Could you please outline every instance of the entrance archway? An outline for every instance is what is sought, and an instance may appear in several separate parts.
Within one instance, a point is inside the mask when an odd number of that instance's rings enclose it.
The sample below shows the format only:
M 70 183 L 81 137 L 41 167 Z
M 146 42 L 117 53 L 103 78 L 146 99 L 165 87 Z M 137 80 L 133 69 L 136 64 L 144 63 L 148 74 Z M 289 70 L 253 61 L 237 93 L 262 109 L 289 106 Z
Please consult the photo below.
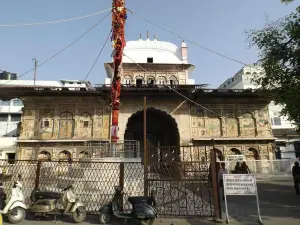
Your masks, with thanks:
M 51 154 L 47 151 L 41 151 L 38 155 L 38 160 L 43 161 L 50 161 L 51 159 Z
M 168 152 L 163 152 L 166 147 L 177 147 L 177 151 L 174 156 L 175 157 L 179 155 L 179 151 L 180 139 L 177 124 L 174 118 L 165 112 L 154 108 L 148 108 L 146 112 L 147 116 L 146 115 L 147 139 L 150 142 L 151 148 L 149 155 L 150 157 L 152 156 L 151 161 L 163 161 L 164 156 Z M 143 159 L 144 153 L 144 125 L 143 116 L 144 110 L 137 112 L 131 116 L 128 120 L 125 132 L 124 139 L 127 140 L 136 140 L 140 142 L 140 154 Z

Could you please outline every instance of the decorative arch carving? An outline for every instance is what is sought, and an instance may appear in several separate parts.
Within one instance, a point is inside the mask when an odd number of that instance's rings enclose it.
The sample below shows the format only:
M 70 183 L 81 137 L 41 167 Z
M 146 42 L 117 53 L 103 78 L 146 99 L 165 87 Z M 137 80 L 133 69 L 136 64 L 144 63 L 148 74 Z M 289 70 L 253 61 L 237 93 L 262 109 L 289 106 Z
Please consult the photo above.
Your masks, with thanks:
M 167 81 L 166 77 L 162 76 L 159 76 L 158 79 L 158 84 L 161 85 L 167 85 Z
M 155 77 L 150 75 L 148 76 L 147 77 L 147 84 L 150 85 L 155 85 L 156 84 Z
M 241 151 L 239 149 L 235 148 L 231 148 L 230 150 L 233 154 L 231 155 L 242 155 Z
M 170 85 L 178 85 L 179 83 L 178 79 L 174 76 L 172 74 L 169 78 L 169 81 Z
M 229 113 L 225 115 L 226 133 L 228 137 L 235 137 L 239 136 L 240 132 L 238 119 L 236 114 L 232 112 Z
M 123 85 L 130 85 L 134 83 L 133 80 L 132 76 L 128 74 L 124 76 L 123 79 L 123 83 L 122 81 Z
M 253 158 L 255 160 L 259 160 L 260 156 L 259 158 L 259 153 L 257 149 L 253 148 L 250 148 L 248 149 L 249 153 L 249 157 L 250 155 L 252 159 Z
M 44 151 L 44 150 L 40 152 L 39 153 L 37 157 L 38 160 L 43 161 L 50 161 L 51 159 L 51 155 L 48 151 Z
M 252 113 L 248 112 L 247 112 L 243 115 L 242 120 L 243 132 L 243 136 L 249 136 L 251 137 L 256 136 L 256 122 L 254 117 Z
M 40 111 L 40 116 L 38 122 L 39 125 L 38 128 L 37 132 L 40 138 L 43 139 L 51 139 L 53 135 L 54 129 L 54 120 L 53 115 L 54 113 L 50 110 L 45 109 Z
M 59 160 L 67 160 L 70 156 L 71 158 L 71 153 L 69 152 L 70 151 L 65 150 L 61 151 L 58 155 Z
M 79 126 L 77 129 L 78 129 L 78 134 L 77 136 L 81 138 L 91 138 L 93 135 L 93 120 L 91 114 L 87 112 L 85 112 L 80 115 Z
M 60 114 L 59 121 L 59 129 L 58 138 L 64 139 L 71 138 L 74 136 L 74 123 L 73 114 L 69 112 L 64 112 Z

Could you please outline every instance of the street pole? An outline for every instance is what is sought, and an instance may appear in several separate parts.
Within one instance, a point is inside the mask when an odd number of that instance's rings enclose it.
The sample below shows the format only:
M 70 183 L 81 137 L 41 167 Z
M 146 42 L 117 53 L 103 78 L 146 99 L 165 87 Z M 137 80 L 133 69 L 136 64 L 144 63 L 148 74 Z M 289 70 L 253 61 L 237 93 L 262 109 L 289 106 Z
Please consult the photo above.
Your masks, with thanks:
M 148 196 L 148 172 L 148 162 L 147 145 L 147 126 L 146 128 L 147 122 L 147 111 L 146 113 L 147 107 L 146 96 L 144 96 L 144 111 L 143 115 L 144 125 L 143 123 L 144 131 L 144 196 Z
M 37 65 L 38 61 L 34 58 L 33 57 L 34 65 L 34 87 L 36 83 L 36 73 Z
M 219 190 L 218 179 L 218 172 L 216 167 L 217 163 L 216 161 L 215 142 L 213 138 L 212 141 L 212 148 L 210 152 L 211 160 L 211 169 L 212 183 L 213 201 L 215 210 L 214 219 L 217 220 L 217 219 L 222 217 L 221 213 L 220 202 Z

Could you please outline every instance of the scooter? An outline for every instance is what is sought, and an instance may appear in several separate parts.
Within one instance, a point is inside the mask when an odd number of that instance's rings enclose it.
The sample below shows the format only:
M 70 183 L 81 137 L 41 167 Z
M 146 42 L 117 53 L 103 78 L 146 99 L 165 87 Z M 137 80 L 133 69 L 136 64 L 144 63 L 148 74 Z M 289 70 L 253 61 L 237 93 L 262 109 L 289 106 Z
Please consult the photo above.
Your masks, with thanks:
M 104 205 L 100 210 L 100 224 L 109 224 L 112 220 L 112 215 L 120 219 L 125 219 L 125 225 L 128 219 L 134 219 L 139 221 L 141 225 L 153 225 L 156 217 L 157 217 L 157 209 L 156 192 L 153 190 L 150 197 L 138 196 L 128 197 L 128 201 L 132 204 L 132 212 L 129 213 L 125 213 L 120 210 L 122 206 L 121 201 L 124 193 L 120 187 L 116 185 L 115 189 L 115 193 L 112 201 L 108 204 Z
M 22 185 L 20 181 L 14 181 L 14 184 L 12 190 L 10 199 L 9 199 L 5 205 L 1 204 L 5 208 L 1 207 L 0 214 L 7 216 L 9 222 L 13 224 L 21 223 L 25 218 L 26 214 L 26 210 L 27 208 L 25 202 L 25 198 L 22 191 Z M 0 200 L 5 201 L 5 197 Z
M 31 206 L 29 207 L 29 211 L 37 216 L 35 217 L 52 215 L 56 222 L 56 215 L 72 215 L 72 218 L 75 223 L 80 223 L 84 221 L 86 217 L 86 210 L 84 204 L 78 199 L 73 191 L 73 186 L 71 185 L 64 189 L 62 193 L 53 192 L 45 191 L 40 191 L 38 188 L 33 190 L 30 197 L 32 202 Z M 62 200 L 63 209 L 61 209 L 57 206 L 58 200 Z

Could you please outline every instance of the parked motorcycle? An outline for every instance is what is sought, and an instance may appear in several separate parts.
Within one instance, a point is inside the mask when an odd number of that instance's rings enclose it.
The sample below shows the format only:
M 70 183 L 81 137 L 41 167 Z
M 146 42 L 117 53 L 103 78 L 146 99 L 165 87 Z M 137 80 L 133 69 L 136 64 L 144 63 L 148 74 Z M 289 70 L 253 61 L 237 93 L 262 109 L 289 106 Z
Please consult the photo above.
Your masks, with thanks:
M 71 185 L 64 189 L 62 193 L 53 192 L 45 191 L 41 191 L 38 189 L 33 190 L 30 197 L 32 202 L 31 206 L 29 207 L 29 211 L 37 216 L 42 216 L 53 215 L 56 221 L 56 215 L 72 215 L 73 221 L 77 223 L 80 223 L 84 221 L 86 217 L 86 210 L 84 204 L 78 199 L 73 191 L 73 186 Z M 63 209 L 59 209 L 58 204 L 58 200 L 62 200 Z
M 124 192 L 122 190 L 119 186 L 115 186 L 115 192 L 114 196 L 112 200 L 109 204 L 103 206 L 100 210 L 100 224 L 108 224 L 112 221 L 112 216 L 122 219 L 126 219 L 126 223 L 128 219 L 134 219 L 139 221 L 141 225 L 153 225 L 156 217 L 157 217 L 157 210 L 156 191 L 151 191 L 151 197 L 138 196 L 128 197 L 128 201 L 132 204 L 132 211 L 129 213 L 125 213 L 120 209 L 123 207 L 121 204 Z
M 1 207 L 0 214 L 7 216 L 9 222 L 13 224 L 21 223 L 25 218 L 26 214 L 26 209 L 25 198 L 22 191 L 22 185 L 20 181 L 14 181 L 14 185 L 13 185 L 10 199 L 6 202 L 6 195 L 3 190 L 4 190 L 2 186 L 1 191 Z M 7 202 L 6 203 L 6 204 L 3 203 Z

